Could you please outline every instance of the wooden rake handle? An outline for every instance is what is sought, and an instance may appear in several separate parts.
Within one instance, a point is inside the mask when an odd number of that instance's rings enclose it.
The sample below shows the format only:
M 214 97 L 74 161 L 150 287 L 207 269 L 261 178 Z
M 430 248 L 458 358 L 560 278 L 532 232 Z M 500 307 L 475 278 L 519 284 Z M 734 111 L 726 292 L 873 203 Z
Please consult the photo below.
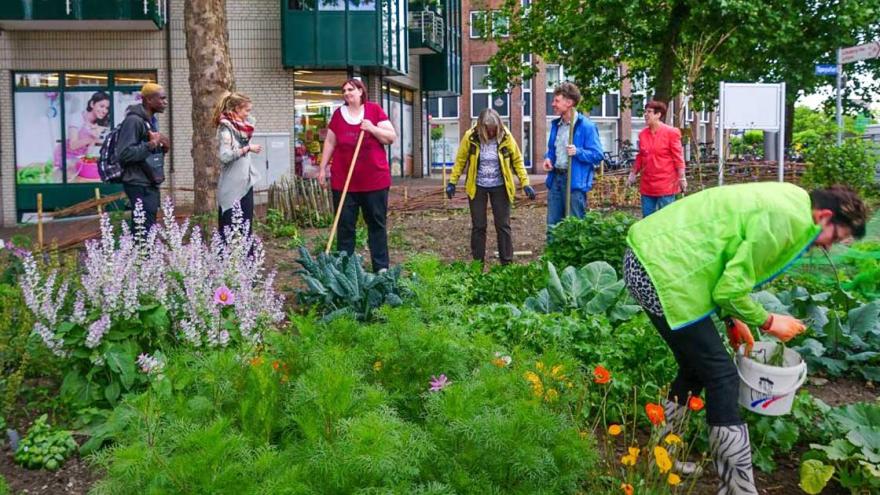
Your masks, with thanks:
M 346 180 L 344 185 L 335 216 L 331 229 L 330 235 L 325 250 L 325 254 L 329 254 L 337 229 L 342 210 L 348 190 L 357 158 L 358 158 L 359 153 L 364 136 L 364 132 L 362 129 L 359 134 L 354 154 L 351 161 Z

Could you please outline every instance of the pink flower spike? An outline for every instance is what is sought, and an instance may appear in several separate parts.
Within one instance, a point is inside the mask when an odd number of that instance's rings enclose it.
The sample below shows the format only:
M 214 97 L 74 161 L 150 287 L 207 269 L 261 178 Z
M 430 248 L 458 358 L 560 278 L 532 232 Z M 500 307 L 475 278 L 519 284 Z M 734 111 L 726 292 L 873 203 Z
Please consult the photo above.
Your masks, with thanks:
M 453 382 L 449 381 L 445 374 L 442 374 L 438 377 L 432 375 L 430 385 L 431 385 L 430 390 L 432 392 L 437 392 L 442 390 Z
M 233 292 L 229 288 L 224 285 L 215 290 L 214 297 L 214 303 L 222 305 L 232 305 L 235 301 L 235 297 Z

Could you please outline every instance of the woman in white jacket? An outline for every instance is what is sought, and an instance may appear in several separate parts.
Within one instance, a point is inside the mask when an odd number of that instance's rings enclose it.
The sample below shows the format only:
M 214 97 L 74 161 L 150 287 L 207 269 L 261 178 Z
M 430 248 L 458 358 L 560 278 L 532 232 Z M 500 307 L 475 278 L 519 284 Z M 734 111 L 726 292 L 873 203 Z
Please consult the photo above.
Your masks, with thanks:
M 248 234 L 252 231 L 254 206 L 253 195 L 253 187 L 259 179 L 259 173 L 250 156 L 251 153 L 261 153 L 262 147 L 258 144 L 250 144 L 254 129 L 254 121 L 250 114 L 252 107 L 251 100 L 243 94 L 232 92 L 223 97 L 215 108 L 213 119 L 216 126 L 219 145 L 219 157 L 221 165 L 217 196 L 219 207 L 219 228 L 225 241 L 227 228 L 233 224 L 233 206 L 237 201 L 240 205 Z

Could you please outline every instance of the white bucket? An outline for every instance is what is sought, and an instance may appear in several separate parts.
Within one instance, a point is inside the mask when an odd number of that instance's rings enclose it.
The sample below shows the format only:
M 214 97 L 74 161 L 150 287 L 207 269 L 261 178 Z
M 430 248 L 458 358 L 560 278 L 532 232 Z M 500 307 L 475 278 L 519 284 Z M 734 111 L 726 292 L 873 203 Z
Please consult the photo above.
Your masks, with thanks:
M 778 367 L 765 364 L 775 349 L 777 344 L 773 342 L 755 342 L 751 358 L 744 356 L 743 346 L 738 350 L 735 361 L 740 379 L 739 394 L 739 403 L 748 410 L 762 415 L 779 416 L 790 413 L 796 392 L 805 382 L 807 375 L 806 364 L 798 353 L 790 348 L 786 348 L 783 357 L 784 367 Z

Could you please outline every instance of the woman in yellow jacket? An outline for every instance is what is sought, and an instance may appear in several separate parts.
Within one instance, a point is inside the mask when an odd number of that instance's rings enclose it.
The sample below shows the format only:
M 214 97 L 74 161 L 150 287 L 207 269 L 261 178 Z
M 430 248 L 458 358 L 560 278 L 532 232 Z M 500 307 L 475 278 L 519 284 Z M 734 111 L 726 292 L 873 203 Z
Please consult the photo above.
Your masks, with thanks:
M 471 242 L 471 252 L 474 260 L 485 262 L 485 254 L 487 219 L 487 202 L 491 202 L 498 245 L 499 257 L 502 264 L 512 263 L 513 247 L 510 220 L 510 207 L 514 199 L 516 190 L 513 174 L 517 176 L 525 194 L 531 199 L 535 199 L 535 191 L 529 184 L 529 179 L 524 167 L 522 154 L 509 130 L 503 124 L 500 116 L 494 109 L 488 108 L 480 113 L 476 125 L 464 134 L 446 191 L 448 198 L 454 197 L 457 182 L 465 167 L 468 169 L 465 184 L 472 221 Z

